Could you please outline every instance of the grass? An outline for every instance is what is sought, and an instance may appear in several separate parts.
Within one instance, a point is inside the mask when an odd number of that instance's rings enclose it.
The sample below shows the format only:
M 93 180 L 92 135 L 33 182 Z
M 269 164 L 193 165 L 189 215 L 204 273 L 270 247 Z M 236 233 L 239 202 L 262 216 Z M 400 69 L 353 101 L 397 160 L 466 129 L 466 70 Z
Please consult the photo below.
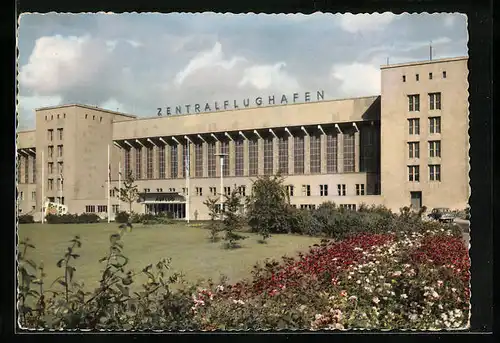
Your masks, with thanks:
M 254 264 L 267 258 L 279 258 L 284 255 L 293 256 L 299 251 L 307 250 L 308 246 L 320 242 L 319 238 L 290 235 L 273 235 L 266 244 L 258 244 L 259 236 L 251 233 L 244 233 L 249 237 L 241 242 L 242 248 L 227 251 L 221 248 L 222 242 L 214 243 L 208 242 L 209 231 L 199 227 L 191 227 L 181 223 L 170 225 L 147 225 L 135 224 L 133 231 L 124 235 L 124 253 L 130 260 L 128 267 L 134 270 L 139 270 L 151 263 L 155 263 L 162 258 L 172 258 L 172 270 L 183 272 L 188 281 L 211 278 L 217 281 L 222 273 L 233 282 L 248 276 Z M 18 233 L 20 240 L 28 237 L 37 248 L 29 253 L 35 262 L 43 261 L 49 285 L 58 276 L 63 275 L 63 270 L 56 267 L 57 261 L 62 258 L 71 239 L 76 235 L 80 235 L 83 244 L 79 250 L 80 258 L 73 263 L 76 268 L 75 280 L 83 281 L 88 291 L 98 286 L 102 267 L 97 261 L 105 255 L 109 246 L 109 235 L 117 231 L 117 224 L 98 224 L 21 224 Z

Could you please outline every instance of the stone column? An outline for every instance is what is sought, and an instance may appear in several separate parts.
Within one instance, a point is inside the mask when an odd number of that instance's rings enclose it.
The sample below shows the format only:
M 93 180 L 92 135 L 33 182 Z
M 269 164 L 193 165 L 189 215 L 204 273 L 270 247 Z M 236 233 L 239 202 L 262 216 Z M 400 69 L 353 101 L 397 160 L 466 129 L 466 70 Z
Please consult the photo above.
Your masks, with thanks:
M 323 133 L 320 137 L 320 141 L 321 157 L 320 156 L 321 162 L 321 172 L 322 174 L 326 174 L 327 172 L 327 136 L 324 134 Z
M 273 138 L 273 173 L 275 176 L 278 171 L 279 167 L 279 147 L 278 138 L 274 137 Z
M 339 133 L 338 132 L 337 139 L 337 173 L 343 173 L 344 169 L 343 152 L 343 146 L 344 148 L 343 139 L 343 134 Z
M 354 135 L 354 150 L 355 148 L 354 157 L 354 170 L 355 172 L 359 172 L 360 170 L 360 132 L 358 131 L 356 131 Z
M 258 138 L 258 175 L 263 175 L 264 173 L 264 143 L 263 139 Z
M 308 135 L 307 134 L 304 138 L 304 173 L 305 175 L 310 174 L 310 136 Z
M 202 161 L 203 169 L 203 177 L 208 177 L 208 144 L 204 142 L 202 144 L 203 162 Z
M 235 176 L 235 167 L 236 163 L 235 154 L 235 142 L 232 140 L 230 140 L 229 143 L 229 176 Z
M 243 175 L 248 177 L 249 173 L 249 147 L 248 140 L 246 139 L 244 139 L 243 144 L 243 157 L 244 161 L 243 162 L 244 164 L 243 169 L 244 167 L 244 171 Z
M 294 139 L 293 137 L 289 135 L 288 140 L 288 150 L 289 168 L 289 175 L 293 175 L 294 173 Z

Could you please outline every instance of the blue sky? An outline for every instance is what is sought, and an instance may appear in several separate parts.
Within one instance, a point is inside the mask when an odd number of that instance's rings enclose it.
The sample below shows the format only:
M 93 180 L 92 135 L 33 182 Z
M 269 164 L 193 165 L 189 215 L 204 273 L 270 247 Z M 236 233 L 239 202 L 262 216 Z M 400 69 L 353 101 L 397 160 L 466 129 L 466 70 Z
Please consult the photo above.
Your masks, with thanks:
M 156 107 L 162 107 L 238 99 L 250 97 L 299 93 L 324 89 L 326 99 L 374 95 L 380 92 L 380 66 L 389 58 L 391 63 L 429 59 L 429 41 L 433 41 L 434 58 L 461 56 L 467 55 L 467 29 L 466 16 L 459 14 L 412 14 L 394 15 L 390 13 L 366 15 L 337 14 L 290 15 L 170 14 L 23 14 L 19 21 L 18 42 L 19 51 L 18 70 L 19 93 L 18 97 L 19 129 L 34 129 L 34 108 L 70 103 L 82 103 L 143 116 L 156 116 Z

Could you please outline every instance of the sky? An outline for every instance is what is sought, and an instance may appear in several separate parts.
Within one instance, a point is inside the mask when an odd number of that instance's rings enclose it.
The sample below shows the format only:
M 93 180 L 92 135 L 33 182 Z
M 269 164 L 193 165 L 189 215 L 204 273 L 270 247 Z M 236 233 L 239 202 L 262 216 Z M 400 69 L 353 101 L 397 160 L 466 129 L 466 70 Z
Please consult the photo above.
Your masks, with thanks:
M 19 130 L 33 129 L 35 125 L 34 112 L 36 108 L 73 103 L 85 104 L 144 117 L 157 116 L 157 108 L 174 107 L 178 105 L 201 104 L 236 100 L 274 95 L 279 99 L 283 93 L 290 99 L 295 92 L 300 94 L 298 101 L 303 100 L 305 92 L 311 92 L 314 101 L 317 89 L 324 91 L 324 100 L 375 95 L 380 94 L 380 64 L 407 62 L 429 59 L 429 43 L 433 45 L 433 59 L 468 55 L 467 17 L 461 14 L 408 14 L 396 15 L 387 12 L 380 14 L 299 14 L 284 15 L 247 14 L 241 15 L 206 13 L 194 14 L 55 14 L 24 14 L 19 18 L 18 35 L 18 110 Z

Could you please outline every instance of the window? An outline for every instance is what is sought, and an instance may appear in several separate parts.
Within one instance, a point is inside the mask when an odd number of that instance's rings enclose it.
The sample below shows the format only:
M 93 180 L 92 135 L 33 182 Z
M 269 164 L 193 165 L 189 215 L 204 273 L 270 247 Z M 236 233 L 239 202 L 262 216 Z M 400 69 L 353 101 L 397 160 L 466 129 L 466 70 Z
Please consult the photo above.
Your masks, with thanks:
M 344 135 L 343 160 L 344 172 L 354 172 L 355 170 L 355 143 L 354 132 L 349 133 L 345 134 Z
M 441 142 L 439 141 L 430 141 L 429 144 L 429 157 L 441 157 Z
M 419 103 L 420 101 L 420 95 L 418 94 L 414 94 L 412 95 L 408 95 L 409 109 L 410 112 L 417 111 L 421 110 L 420 109 Z
M 339 206 L 340 208 L 354 211 L 356 210 L 356 204 L 340 204 Z
M 223 175 L 225 176 L 229 176 L 229 172 L 230 170 L 229 166 L 230 162 L 229 149 L 229 143 L 226 141 L 221 141 L 220 144 L 220 153 L 226 155 L 223 159 Z
M 294 174 L 303 174 L 304 172 L 304 137 L 302 136 L 295 136 L 294 139 Z
M 433 76 L 432 72 L 430 72 L 429 75 L 429 79 L 432 80 Z
M 419 81 L 419 74 L 416 74 L 416 81 Z
M 231 187 L 227 186 L 225 187 L 224 188 L 224 193 L 225 195 L 230 196 L 231 194 Z
M 163 189 L 162 188 L 158 188 L 156 189 L 157 193 L 162 193 L 163 191 Z
M 150 189 L 148 188 L 144 188 L 143 192 L 144 190 L 144 193 L 150 193 Z
M 170 148 L 171 151 L 170 156 L 170 172 L 171 178 L 177 178 L 178 176 L 178 146 L 176 145 L 171 145 Z
M 357 196 L 364 195 L 365 195 L 365 185 L 363 184 L 356 184 L 356 194 Z
M 53 179 L 48 179 L 48 190 L 53 190 Z
M 288 175 L 288 164 L 289 160 L 288 151 L 289 146 L 288 143 L 288 136 L 286 137 L 279 137 L 278 140 L 278 155 L 279 155 L 278 159 L 279 163 L 278 170 L 281 174 L 282 175 Z
M 175 192 L 175 188 L 169 188 L 169 192 Z
M 420 158 L 419 153 L 419 142 L 409 142 L 408 144 L 409 154 L 409 158 L 411 159 L 416 158 Z
M 165 170 L 165 147 L 164 145 L 158 147 L 158 163 L 159 177 L 160 179 L 164 179 L 166 177 Z
M 302 185 L 302 196 L 309 196 L 311 195 L 310 186 L 311 185 Z
M 248 140 L 248 144 L 249 154 L 248 159 L 249 157 L 249 174 L 250 176 L 257 175 L 258 173 L 258 141 L 255 139 L 251 139 L 253 140 Z
M 48 129 L 47 132 L 47 138 L 49 141 L 53 141 L 53 129 Z
M 196 187 L 196 195 L 199 196 L 203 196 L 203 192 L 202 187 Z
M 63 184 L 63 179 L 59 178 L 57 178 L 57 190 L 60 191 L 62 190 Z
M 420 119 L 416 118 L 412 118 L 414 119 L 408 119 L 409 129 L 409 134 L 412 135 L 419 135 L 420 133 Z
M 85 114 L 85 119 L 88 119 L 88 114 Z
M 31 195 L 31 199 L 32 201 L 36 201 L 36 191 L 32 191 Z
M 57 131 L 58 135 L 58 139 L 61 140 L 63 140 L 63 130 L 62 128 L 58 128 Z
M 147 149 L 146 160 L 146 164 L 147 168 L 146 173 L 147 175 L 145 176 L 149 179 L 152 179 L 153 177 L 153 147 L 148 147 Z
M 238 139 L 234 141 L 235 147 L 235 176 L 243 176 L 244 174 L 244 144 L 243 140 L 239 139 Z
M 203 177 L 203 146 L 201 143 L 197 143 L 194 145 L 195 161 L 195 177 Z
M 301 204 L 300 207 L 301 209 L 305 209 L 312 210 L 316 208 L 317 207 L 313 204 Z
M 131 151 L 130 149 L 126 149 L 124 154 L 124 165 L 125 177 L 129 177 L 128 176 L 131 170 Z
M 336 173 L 337 171 L 337 134 L 335 133 L 328 133 L 327 136 L 326 143 L 327 157 L 326 155 L 327 169 L 327 173 L 331 174 L 332 173 Z
M 217 192 L 216 187 L 209 187 L 209 193 L 214 196 L 218 193 Z
M 95 120 L 95 115 L 93 115 L 93 120 Z
M 404 74 L 402 77 L 402 82 L 406 82 L 406 77 Z
M 142 177 L 142 149 L 143 148 L 139 147 L 137 149 L 136 147 L 135 162 L 135 178 L 137 179 L 141 179 Z
M 244 184 L 243 186 L 239 186 L 238 189 L 238 193 L 242 196 L 246 196 L 246 187 Z
M 35 183 L 36 183 L 36 161 L 33 157 L 32 162 L 32 182 Z
M 119 212 L 119 205 L 115 205 L 117 204 L 113 205 L 112 206 L 112 213 L 116 214 L 117 213 Z
M 100 116 L 99 121 L 102 122 L 102 117 L 101 118 Z
M 182 194 L 185 195 L 189 195 L 188 192 L 188 188 L 184 187 L 182 189 Z
M 110 197 L 115 197 L 115 190 L 114 189 L 110 189 L 109 194 Z
M 429 180 L 432 181 L 441 181 L 441 176 L 440 178 L 441 170 L 441 166 L 439 165 L 429 165 Z
M 207 143 L 208 157 L 207 165 L 208 169 L 208 177 L 215 177 L 216 175 L 216 155 L 215 157 L 216 149 L 215 142 L 209 142 L 211 143 Z
M 57 146 L 58 150 L 58 157 L 62 157 L 63 155 L 63 145 L 59 145 Z
M 429 109 L 432 110 L 440 110 L 441 108 L 441 93 L 429 93 Z
M 447 77 L 446 71 L 443 71 L 442 73 L 442 77 L 445 78 Z
M 187 144 L 183 145 L 182 165 L 182 177 L 184 178 L 186 177 L 186 173 L 189 173 L 190 169 L 190 162 L 189 162 L 191 157 L 190 154 L 190 143 L 185 143 Z
M 58 173 L 59 175 L 63 174 L 63 162 L 58 162 Z
M 272 175 L 273 173 L 273 139 L 271 138 L 265 138 L 263 142 L 264 152 L 264 175 Z
M 321 143 L 320 136 L 316 135 L 311 135 L 310 138 L 310 173 L 321 173 Z
M 29 183 L 29 167 L 30 157 L 28 156 L 27 155 L 24 159 L 24 183 Z M 35 164 L 35 160 L 33 158 L 32 163 Z
M 20 192 L 19 193 L 19 200 L 23 201 L 24 199 L 24 192 L 22 191 Z
M 324 185 L 320 185 L 320 196 L 328 196 L 328 185 L 326 184 L 322 184 Z
M 360 128 L 360 166 L 359 168 L 360 172 L 376 172 L 378 168 L 378 165 L 376 157 L 377 148 L 375 145 L 376 128 L 372 126 L 366 126 Z
M 430 117 L 429 120 L 429 133 L 432 134 L 437 134 L 441 133 L 441 117 Z
M 346 194 L 346 185 L 344 184 L 338 184 L 337 187 L 338 192 L 338 196 L 345 196 Z
M 408 180 L 412 182 L 419 182 L 419 166 L 408 166 L 408 172 L 409 178 Z
M 106 213 L 107 211 L 107 205 L 98 205 L 97 208 L 97 212 L 100 213 Z
M 86 211 L 84 212 L 89 213 L 95 213 L 95 205 L 86 205 Z
M 288 195 L 291 197 L 294 196 L 294 186 L 292 185 L 287 185 L 286 187 Z
M 53 157 L 54 147 L 52 146 L 48 146 L 48 157 L 51 158 Z
M 48 174 L 53 174 L 53 162 L 48 162 Z

